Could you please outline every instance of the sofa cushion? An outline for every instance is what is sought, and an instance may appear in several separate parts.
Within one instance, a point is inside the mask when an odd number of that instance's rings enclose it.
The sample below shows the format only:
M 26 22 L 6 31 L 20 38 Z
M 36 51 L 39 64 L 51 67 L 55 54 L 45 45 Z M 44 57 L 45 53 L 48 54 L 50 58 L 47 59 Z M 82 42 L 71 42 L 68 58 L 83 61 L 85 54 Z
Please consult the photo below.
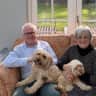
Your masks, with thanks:
M 58 58 L 64 54 L 62 53 L 64 53 L 66 48 L 70 45 L 70 36 L 66 36 L 62 34 L 52 34 L 54 35 L 50 34 L 52 35 L 40 35 L 39 34 L 38 39 L 48 41 L 46 42 L 50 42 L 49 43 L 54 50 Z M 13 47 L 23 42 L 23 39 L 22 38 L 18 38 L 15 42 L 13 46 Z

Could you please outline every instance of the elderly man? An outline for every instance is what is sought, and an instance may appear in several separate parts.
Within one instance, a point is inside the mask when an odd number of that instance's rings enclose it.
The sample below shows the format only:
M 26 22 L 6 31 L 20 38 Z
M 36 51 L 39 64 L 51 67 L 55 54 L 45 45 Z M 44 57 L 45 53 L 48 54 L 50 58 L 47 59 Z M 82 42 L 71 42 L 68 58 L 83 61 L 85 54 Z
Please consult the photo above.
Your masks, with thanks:
M 36 34 L 37 30 L 36 26 L 34 24 L 30 23 L 25 23 L 22 27 L 22 34 L 25 42 L 21 43 L 21 44 L 16 46 L 9 54 L 5 59 L 3 62 L 4 66 L 7 67 L 21 67 L 22 80 L 23 79 L 24 79 L 31 74 L 31 66 L 32 65 L 28 64 L 29 60 L 28 57 L 30 57 L 33 53 L 35 51 L 39 49 L 40 48 L 41 50 L 41 48 L 49 52 L 51 55 L 55 64 L 57 63 L 57 58 L 53 50 L 49 44 L 48 43 L 48 42 L 40 40 L 37 40 Z M 45 84 L 44 87 L 43 87 L 34 95 L 39 96 L 60 96 L 60 94 L 56 89 L 55 91 L 54 84 L 50 83 L 47 84 Z M 24 90 L 25 87 L 28 86 L 33 85 L 31 84 L 28 85 L 16 88 L 15 93 L 14 91 L 13 96 L 32 96 L 35 94 L 30 94 L 30 95 L 25 93 Z

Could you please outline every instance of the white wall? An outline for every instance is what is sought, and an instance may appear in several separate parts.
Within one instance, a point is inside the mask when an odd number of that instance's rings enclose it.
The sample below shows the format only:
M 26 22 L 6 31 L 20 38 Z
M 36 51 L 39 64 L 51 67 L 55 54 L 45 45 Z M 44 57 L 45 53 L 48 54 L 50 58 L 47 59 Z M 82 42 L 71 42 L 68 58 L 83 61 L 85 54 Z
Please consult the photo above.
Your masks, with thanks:
M 26 0 L 0 0 L 0 50 L 7 47 L 10 48 L 11 48 L 13 43 L 16 39 L 17 38 L 21 36 L 21 29 L 22 23 L 23 25 L 25 21 L 26 23 Z

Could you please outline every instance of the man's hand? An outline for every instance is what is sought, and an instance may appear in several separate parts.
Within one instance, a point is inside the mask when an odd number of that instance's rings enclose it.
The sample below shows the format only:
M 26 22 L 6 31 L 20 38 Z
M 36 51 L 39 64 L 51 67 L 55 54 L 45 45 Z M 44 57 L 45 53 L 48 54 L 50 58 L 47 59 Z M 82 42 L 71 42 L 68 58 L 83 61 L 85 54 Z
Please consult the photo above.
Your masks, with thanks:
M 33 62 L 33 61 L 32 57 L 29 57 L 27 61 L 29 63 L 27 64 L 32 64 Z

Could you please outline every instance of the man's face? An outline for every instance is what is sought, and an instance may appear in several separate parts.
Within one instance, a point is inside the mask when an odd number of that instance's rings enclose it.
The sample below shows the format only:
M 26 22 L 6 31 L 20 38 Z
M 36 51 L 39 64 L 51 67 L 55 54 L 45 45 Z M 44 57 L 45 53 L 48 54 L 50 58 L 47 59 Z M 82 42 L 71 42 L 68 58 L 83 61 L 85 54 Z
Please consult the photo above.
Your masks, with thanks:
M 37 42 L 37 39 L 35 30 L 30 27 L 28 27 L 24 29 L 23 32 L 23 36 L 26 43 L 27 44 L 30 46 L 31 46 Z

